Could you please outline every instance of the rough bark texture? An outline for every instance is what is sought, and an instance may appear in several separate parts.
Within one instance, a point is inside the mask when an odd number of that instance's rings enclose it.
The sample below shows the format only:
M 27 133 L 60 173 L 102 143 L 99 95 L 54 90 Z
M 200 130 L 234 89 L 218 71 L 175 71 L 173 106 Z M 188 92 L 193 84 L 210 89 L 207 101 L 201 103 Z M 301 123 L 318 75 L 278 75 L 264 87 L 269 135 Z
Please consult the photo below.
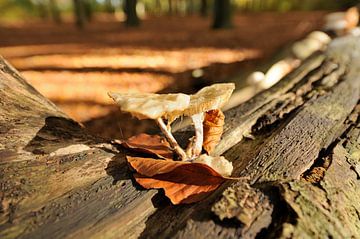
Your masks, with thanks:
M 116 144 L 91 136 L 78 124 L 70 119 L 29 85 L 10 65 L 0 58 L 0 238 L 138 238 L 227 238 L 282 237 L 355 238 L 360 237 L 360 180 L 360 122 L 359 118 L 360 72 L 360 39 L 352 37 L 336 39 L 326 52 L 317 54 L 308 59 L 297 69 L 273 87 L 257 95 L 250 100 L 226 112 L 225 132 L 215 154 L 223 154 L 234 163 L 234 176 L 249 176 L 249 181 L 229 182 L 225 183 L 207 199 L 199 203 L 188 205 L 172 206 L 162 193 L 155 190 L 143 190 L 133 182 L 124 159 L 126 150 Z M 242 137 L 251 134 L 254 140 Z

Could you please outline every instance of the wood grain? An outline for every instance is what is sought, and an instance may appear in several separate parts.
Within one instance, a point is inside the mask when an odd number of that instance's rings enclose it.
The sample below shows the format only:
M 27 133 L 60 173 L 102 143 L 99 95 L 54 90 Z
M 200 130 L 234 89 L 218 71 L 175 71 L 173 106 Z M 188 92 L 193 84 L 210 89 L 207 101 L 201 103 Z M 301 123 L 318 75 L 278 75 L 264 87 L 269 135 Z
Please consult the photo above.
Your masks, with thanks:
M 215 150 L 233 162 L 236 176 L 250 176 L 251 181 L 235 184 L 225 183 L 202 203 L 174 206 L 155 190 L 142 190 L 131 178 L 124 158 L 126 150 L 118 145 L 92 136 L 77 123 L 71 120 L 53 104 L 38 93 L 4 59 L 0 60 L 0 238 L 139 238 L 204 238 L 235 238 L 239 237 L 252 238 L 263 235 L 304 236 L 319 235 L 335 237 L 359 236 L 356 215 L 360 210 L 357 199 L 359 163 L 358 152 L 358 114 L 354 110 L 359 101 L 360 89 L 360 42 L 358 38 L 347 37 L 336 39 L 325 53 L 318 53 L 307 60 L 297 69 L 270 89 L 260 93 L 250 100 L 226 112 L 225 134 Z M 307 182 L 302 175 L 321 159 L 332 154 L 332 164 L 325 171 L 325 175 L 317 185 Z M 220 204 L 229 200 L 226 194 L 230 189 L 250 194 L 243 203 L 236 203 L 224 221 L 220 220 L 221 211 L 212 210 L 216 205 L 226 211 L 228 207 Z M 240 217 L 236 212 L 250 212 L 262 217 Z M 317 218 L 321 224 L 310 224 L 311 218 Z M 254 135 L 254 141 L 242 136 Z

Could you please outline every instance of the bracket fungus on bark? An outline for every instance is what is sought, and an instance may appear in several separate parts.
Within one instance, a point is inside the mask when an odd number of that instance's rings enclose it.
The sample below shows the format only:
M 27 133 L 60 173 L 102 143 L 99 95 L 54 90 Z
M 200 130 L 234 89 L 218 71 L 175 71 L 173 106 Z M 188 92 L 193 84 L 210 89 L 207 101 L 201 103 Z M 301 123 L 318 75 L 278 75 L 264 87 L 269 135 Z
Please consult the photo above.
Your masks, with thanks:
M 235 87 L 233 83 L 224 83 L 220 84 L 214 84 L 204 88 L 192 95 L 188 95 L 180 93 L 176 94 L 131 93 L 109 93 L 109 95 L 120 107 L 121 111 L 126 112 L 139 119 L 154 119 L 174 151 L 182 161 L 192 161 L 199 160 L 203 163 L 216 168 L 227 176 L 231 175 L 232 164 L 222 157 L 213 157 L 206 155 L 206 157 L 201 154 L 203 148 L 204 138 L 204 118 L 206 113 L 213 110 L 217 110 L 221 112 L 220 109 L 229 99 Z M 183 116 L 189 116 L 193 122 L 195 130 L 195 136 L 191 139 L 186 151 L 180 147 L 171 132 L 171 123 L 177 118 Z M 225 165 L 223 169 L 218 165 Z M 222 131 L 221 129 L 219 137 L 220 140 Z M 163 121 L 166 120 L 167 124 Z

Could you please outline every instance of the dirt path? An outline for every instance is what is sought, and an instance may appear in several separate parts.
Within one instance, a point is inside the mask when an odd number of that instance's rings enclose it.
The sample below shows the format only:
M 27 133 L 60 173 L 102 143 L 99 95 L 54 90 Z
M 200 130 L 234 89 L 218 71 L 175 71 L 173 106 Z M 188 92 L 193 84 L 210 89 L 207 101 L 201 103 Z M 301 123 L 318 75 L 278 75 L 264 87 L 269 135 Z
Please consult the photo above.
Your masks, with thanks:
M 83 123 L 92 132 L 107 137 L 122 138 L 149 129 L 149 124 L 145 122 L 129 121 L 130 117 L 119 113 L 107 96 L 106 91 L 172 92 L 177 91 L 192 92 L 207 84 L 222 81 L 246 67 L 252 67 L 287 43 L 300 38 L 307 33 L 321 26 L 322 12 L 298 12 L 282 14 L 268 13 L 238 15 L 235 19 L 235 27 L 229 30 L 213 31 L 209 29 L 210 20 L 197 17 L 165 17 L 145 19 L 139 29 L 127 29 L 114 20 L 92 22 L 84 31 L 77 31 L 70 22 L 57 27 L 49 23 L 26 24 L 0 27 L 0 54 L 10 61 L 39 91 L 58 105 L 73 118 Z

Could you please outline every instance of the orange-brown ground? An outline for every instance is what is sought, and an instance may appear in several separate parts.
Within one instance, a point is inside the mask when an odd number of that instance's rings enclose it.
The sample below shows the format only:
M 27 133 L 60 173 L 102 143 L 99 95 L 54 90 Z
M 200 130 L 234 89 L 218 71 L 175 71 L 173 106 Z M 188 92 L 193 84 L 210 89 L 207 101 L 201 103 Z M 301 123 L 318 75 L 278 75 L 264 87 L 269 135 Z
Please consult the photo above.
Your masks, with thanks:
M 272 13 L 246 14 L 235 16 L 233 29 L 215 31 L 208 28 L 211 20 L 194 16 L 188 17 L 159 17 L 144 20 L 140 28 L 134 29 L 127 28 L 115 20 L 95 21 L 79 32 L 70 22 L 57 26 L 50 23 L 36 23 L 7 26 L 0 26 L 0 53 L 16 67 L 32 85 L 76 120 L 80 121 L 91 131 L 106 137 L 126 137 L 148 129 L 148 124 L 133 120 L 128 115 L 120 114 L 107 95 L 107 91 L 128 92 L 167 92 L 174 91 L 192 92 L 207 84 L 223 81 L 244 68 L 251 68 L 261 60 L 275 53 L 281 46 L 300 38 L 310 31 L 321 27 L 324 12 L 297 12 L 284 14 Z M 196 79 L 193 75 L 195 69 L 202 69 L 204 74 Z

